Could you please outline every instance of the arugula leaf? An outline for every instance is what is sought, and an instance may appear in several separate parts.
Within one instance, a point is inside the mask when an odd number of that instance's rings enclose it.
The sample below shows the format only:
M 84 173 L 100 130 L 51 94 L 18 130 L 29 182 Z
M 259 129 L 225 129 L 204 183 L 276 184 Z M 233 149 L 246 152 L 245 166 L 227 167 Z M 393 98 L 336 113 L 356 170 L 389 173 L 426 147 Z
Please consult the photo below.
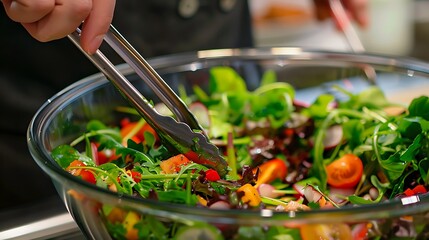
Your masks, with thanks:
M 410 170 L 404 173 L 395 183 L 391 184 L 392 188 L 392 190 L 390 194 L 390 198 L 394 198 L 395 197 L 399 194 L 401 194 L 404 192 L 405 188 L 404 189 L 405 184 L 405 180 L 408 176 L 412 175 L 415 171 L 414 172 L 411 168 Z
M 401 160 L 399 151 L 390 156 L 388 159 L 382 160 L 379 162 L 390 182 L 395 182 L 402 174 L 408 165 L 405 161 Z
M 363 143 L 365 138 L 365 129 L 361 121 L 357 119 L 349 119 L 351 120 L 347 121 L 342 124 L 343 132 L 343 136 L 345 140 L 347 140 L 348 144 L 351 149 L 355 149 L 355 148 Z
M 52 150 L 51 155 L 56 162 L 63 168 L 67 168 L 70 164 L 72 162 L 75 160 L 79 160 L 86 163 L 88 165 L 93 166 L 95 165 L 92 159 L 82 154 L 74 148 L 69 145 L 60 145 Z
M 196 205 L 198 201 L 197 196 L 193 193 L 190 198 L 185 191 L 181 190 L 167 190 L 165 191 L 157 191 L 158 200 L 164 202 L 177 203 L 182 204 L 186 204 L 187 202 L 192 206 Z
M 122 186 L 120 189 L 121 190 L 116 190 L 120 193 L 123 193 L 128 195 L 132 195 L 133 193 L 133 189 L 134 181 L 131 180 L 129 176 L 125 173 L 126 174 L 120 174 L 119 176 L 119 180 Z
M 308 115 L 309 117 L 316 118 L 324 118 L 328 116 L 330 109 L 330 105 L 334 100 L 335 99 L 333 95 L 327 94 L 320 94 L 316 99 L 309 107 L 304 109 L 301 113 Z
M 210 70 L 210 80 L 209 85 L 211 95 L 218 93 L 224 94 L 233 93 L 237 94 L 238 93 L 247 93 L 247 87 L 244 80 L 242 78 L 233 68 L 226 66 L 219 66 L 217 67 L 212 67 Z
M 425 184 L 429 184 L 429 166 L 429 160 L 426 158 L 419 162 L 419 172 Z
M 350 98 L 348 101 L 340 102 L 340 108 L 351 109 L 361 109 L 365 107 L 369 108 L 370 109 L 381 109 L 389 105 L 389 103 L 386 98 L 383 92 L 379 87 L 375 86 L 371 86 L 356 94 L 349 94 Z M 341 89 L 338 86 L 337 89 Z M 345 92 L 344 88 L 342 91 Z
M 138 229 L 138 233 L 139 239 L 169 239 L 168 235 L 169 229 L 169 228 L 165 226 L 162 222 L 155 217 L 150 215 L 143 215 L 141 220 L 137 223 L 136 223 L 134 227 Z
M 365 199 L 362 197 L 361 197 L 354 195 L 348 196 L 347 198 L 352 204 L 356 204 L 360 205 L 365 204 L 372 204 L 380 202 L 384 196 L 385 192 L 392 186 L 388 183 L 381 183 L 378 178 L 374 175 L 372 175 L 370 179 L 371 182 L 376 189 L 377 187 L 378 192 L 378 196 L 377 198 L 373 200 Z
M 378 191 L 378 197 L 373 201 L 379 202 L 383 198 L 385 193 L 386 193 L 387 189 L 389 189 L 391 188 L 391 184 L 387 182 L 388 183 L 383 183 L 374 175 L 372 175 L 370 179 L 370 180 L 374 187 L 376 187 Z
M 123 159 L 127 157 L 127 156 L 131 156 L 134 157 L 134 161 L 137 162 L 145 162 L 154 163 L 154 160 L 152 159 L 147 155 L 141 152 L 131 148 L 124 147 L 121 143 L 117 141 L 112 137 L 108 135 L 100 135 L 99 138 L 100 145 L 99 148 L 101 149 L 105 148 L 110 149 L 115 149 L 116 153 L 116 154 L 121 155 Z
M 400 156 L 400 160 L 406 162 L 411 162 L 416 159 L 416 155 L 419 153 L 422 143 L 422 134 L 419 134 L 414 140 L 411 145 L 409 145 L 407 149 L 403 152 L 402 152 Z
M 365 199 L 365 198 L 354 195 L 351 195 L 347 197 L 347 199 L 350 203 L 359 205 L 372 204 L 374 203 L 374 201 L 367 199 Z
M 118 129 L 116 128 L 110 128 L 108 127 L 103 123 L 99 120 L 92 120 L 90 121 L 89 121 L 86 127 L 88 132 L 98 132 L 102 130 L 114 130 L 108 132 L 111 137 L 113 137 L 115 140 L 120 142 L 122 138 Z M 102 134 L 107 134 L 107 132 L 105 133 Z
M 104 123 L 99 120 L 97 120 L 93 119 L 95 120 L 91 120 L 87 123 L 86 127 L 87 131 L 95 131 L 103 129 L 106 129 L 107 127 Z
M 429 97 L 426 96 L 423 96 L 413 99 L 409 106 L 408 111 L 409 109 L 409 115 L 410 117 L 417 116 L 421 117 L 424 119 L 429 121 Z
M 106 227 L 111 236 L 115 239 L 119 239 L 120 240 L 125 239 L 123 240 L 127 239 L 125 238 L 127 231 L 125 227 L 122 223 L 112 223 L 109 221 L 105 221 Z
M 249 104 L 250 104 L 251 119 L 257 120 L 269 117 L 274 128 L 278 128 L 284 124 L 290 117 L 294 110 L 293 101 L 295 95 L 295 91 L 291 85 L 283 82 L 279 82 L 277 83 L 273 83 L 269 85 L 265 85 L 258 88 L 251 95 Z
M 219 138 L 221 137 L 226 139 L 228 133 L 233 131 L 233 126 L 232 124 L 222 120 L 219 118 L 215 117 L 211 119 L 211 124 L 209 133 L 211 137 L 215 138 Z

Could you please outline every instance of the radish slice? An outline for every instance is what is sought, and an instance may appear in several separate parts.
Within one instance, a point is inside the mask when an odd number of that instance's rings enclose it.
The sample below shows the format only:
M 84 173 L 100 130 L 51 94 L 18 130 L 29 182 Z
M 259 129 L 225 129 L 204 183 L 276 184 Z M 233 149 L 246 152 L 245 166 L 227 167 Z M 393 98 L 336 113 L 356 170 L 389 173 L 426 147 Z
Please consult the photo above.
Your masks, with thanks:
M 98 157 L 98 148 L 95 143 L 91 142 L 90 144 L 91 148 L 91 152 L 92 158 L 94 162 L 97 166 L 100 165 Z
M 301 184 L 295 183 L 296 184 L 292 184 L 294 185 L 292 186 L 295 191 L 297 191 L 298 195 L 300 196 L 304 196 L 304 190 L 306 186 Z
M 297 106 L 295 107 L 303 108 L 307 108 L 311 105 L 309 103 L 301 100 L 294 99 L 293 101 L 293 105 Z
M 209 206 L 209 208 L 214 209 L 230 209 L 230 204 L 225 201 L 218 201 L 214 203 Z
M 342 141 L 343 135 L 343 130 L 341 125 L 334 125 L 327 129 L 325 137 L 323 143 L 325 147 L 325 149 L 331 149 L 336 147 Z
M 333 125 L 326 130 L 324 140 L 323 138 L 323 143 L 325 150 L 329 150 L 334 148 L 339 144 L 341 143 L 343 136 L 343 130 L 341 125 Z M 310 139 L 309 144 L 310 142 L 310 145 L 314 146 L 314 139 Z
M 210 125 L 210 118 L 208 110 L 206 106 L 200 102 L 195 102 L 189 105 L 189 110 L 193 113 L 197 120 L 203 128 L 208 129 Z
M 304 195 L 307 201 L 311 202 L 315 202 L 316 203 L 322 198 L 322 194 L 315 189 L 314 188 L 313 186 L 309 185 L 304 188 Z
M 260 184 L 257 188 L 259 194 L 263 197 L 276 198 L 283 195 L 285 194 L 273 192 L 277 189 L 276 188 L 269 184 L 262 183 L 264 184 Z
M 172 116 L 173 114 L 169 108 L 163 103 L 158 103 L 154 105 L 155 110 L 161 115 L 168 116 Z
M 340 188 L 330 187 L 329 190 L 329 198 L 333 201 L 337 203 L 340 203 L 346 200 L 346 197 L 354 194 L 355 190 L 354 188 Z

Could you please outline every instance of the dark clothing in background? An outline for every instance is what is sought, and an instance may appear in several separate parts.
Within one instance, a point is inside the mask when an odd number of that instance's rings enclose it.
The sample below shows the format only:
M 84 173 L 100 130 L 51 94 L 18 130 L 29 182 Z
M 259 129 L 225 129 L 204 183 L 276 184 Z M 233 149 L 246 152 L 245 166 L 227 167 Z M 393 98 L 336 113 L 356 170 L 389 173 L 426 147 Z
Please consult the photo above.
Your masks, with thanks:
M 6 209 L 18 208 L 23 205 L 34 204 L 57 195 L 50 180 L 36 164 L 29 154 L 26 139 L 26 130 L 32 117 L 40 106 L 49 98 L 71 83 L 97 72 L 96 68 L 86 58 L 67 38 L 47 43 L 41 43 L 31 38 L 21 25 L 13 22 L 6 15 L 2 9 L 0 15 L 0 108 L 1 112 L 0 125 L 0 212 Z M 137 49 L 146 58 L 173 53 L 205 49 L 222 48 L 252 47 L 252 40 L 249 11 L 247 1 L 237 0 L 233 8 L 221 7 L 222 0 L 200 0 L 198 10 L 189 16 L 189 9 L 180 11 L 179 6 L 182 0 L 127 0 L 116 2 L 116 10 L 113 24 Z M 113 63 L 121 63 L 117 58 Z

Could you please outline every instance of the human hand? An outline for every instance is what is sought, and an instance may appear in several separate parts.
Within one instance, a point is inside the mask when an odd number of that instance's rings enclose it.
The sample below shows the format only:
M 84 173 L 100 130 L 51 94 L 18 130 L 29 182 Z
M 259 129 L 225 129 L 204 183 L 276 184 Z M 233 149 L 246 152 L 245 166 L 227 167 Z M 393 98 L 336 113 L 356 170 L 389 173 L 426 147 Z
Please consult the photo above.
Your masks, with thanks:
M 62 38 L 73 32 L 84 22 L 82 27 L 81 42 L 82 48 L 87 52 L 91 54 L 95 52 L 101 44 L 104 35 L 107 31 L 112 20 L 115 6 L 115 0 L 1 0 L 8 16 L 14 21 L 21 23 L 31 36 L 40 41 L 45 42 Z
M 363 28 L 367 27 L 369 22 L 368 11 L 368 0 L 341 0 L 344 7 L 350 20 L 356 22 L 359 26 Z M 315 11 L 317 19 L 324 20 L 328 18 L 332 18 L 335 23 L 337 28 L 341 30 L 341 26 L 343 26 L 348 23 L 339 23 L 335 17 L 333 17 L 332 11 L 328 0 L 313 0 L 315 4 Z

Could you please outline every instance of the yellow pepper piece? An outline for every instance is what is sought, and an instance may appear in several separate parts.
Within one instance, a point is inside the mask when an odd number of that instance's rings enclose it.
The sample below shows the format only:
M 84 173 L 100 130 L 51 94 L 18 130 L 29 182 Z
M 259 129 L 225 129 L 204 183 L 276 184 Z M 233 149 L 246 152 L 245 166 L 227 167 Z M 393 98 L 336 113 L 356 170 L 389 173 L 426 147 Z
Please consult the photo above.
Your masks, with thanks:
M 237 193 L 239 193 L 243 194 L 241 197 L 241 201 L 248 204 L 253 207 L 254 207 L 258 206 L 261 202 L 261 198 L 256 188 L 254 187 L 250 184 L 246 184 L 237 189 Z
M 134 226 L 140 219 L 140 215 L 137 213 L 133 211 L 129 211 L 126 216 L 123 222 L 123 224 L 127 232 L 125 237 L 129 240 L 137 240 L 138 238 L 138 231 Z
M 202 197 L 198 195 L 197 198 L 199 203 L 204 206 L 207 206 L 207 200 Z

